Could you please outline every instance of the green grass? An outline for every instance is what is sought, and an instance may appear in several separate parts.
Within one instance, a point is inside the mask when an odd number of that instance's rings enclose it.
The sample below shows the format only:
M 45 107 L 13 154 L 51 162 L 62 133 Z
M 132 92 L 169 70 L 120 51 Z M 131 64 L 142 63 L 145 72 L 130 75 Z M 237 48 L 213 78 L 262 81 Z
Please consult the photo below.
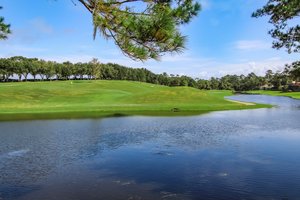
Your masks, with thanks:
M 254 91 L 250 91 L 246 93 L 255 94 L 267 95 L 278 96 L 285 96 L 297 99 L 300 99 L 300 92 L 286 92 L 276 91 L 260 90 L 256 90 Z
M 138 82 L 122 81 L 55 81 L 53 82 L 37 82 L 3 83 L 0 84 L 0 120 L 37 119 L 76 118 L 86 118 L 106 116 L 139 115 L 184 115 L 199 114 L 211 111 L 244 109 L 268 107 L 267 105 L 247 105 L 240 103 L 231 102 L 224 99 L 224 96 L 228 96 L 232 95 L 232 91 L 203 91 L 188 87 L 169 87 Z M 170 111 L 174 108 L 179 108 L 179 112 Z

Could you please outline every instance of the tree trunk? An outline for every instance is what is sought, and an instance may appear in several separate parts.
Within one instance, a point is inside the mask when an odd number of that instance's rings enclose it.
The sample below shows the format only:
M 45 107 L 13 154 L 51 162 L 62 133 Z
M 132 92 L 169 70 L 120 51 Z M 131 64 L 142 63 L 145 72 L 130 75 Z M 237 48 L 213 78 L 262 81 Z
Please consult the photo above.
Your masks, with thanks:
M 26 74 L 24 75 L 25 81 L 26 83 L 27 81 L 28 74 Z
M 8 82 L 9 75 L 5 75 L 5 82 Z

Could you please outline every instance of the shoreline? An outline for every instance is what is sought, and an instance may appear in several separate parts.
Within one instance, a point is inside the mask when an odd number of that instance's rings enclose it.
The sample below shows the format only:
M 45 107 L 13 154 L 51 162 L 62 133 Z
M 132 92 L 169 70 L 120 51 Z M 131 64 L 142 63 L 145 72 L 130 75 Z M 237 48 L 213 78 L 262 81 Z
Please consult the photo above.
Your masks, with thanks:
M 239 94 L 254 95 L 262 95 L 277 96 L 286 97 L 298 100 L 300 100 L 300 92 L 290 92 L 274 91 L 259 90 L 256 90 L 252 91 L 248 91 L 239 93 Z
M 248 110 L 266 108 L 271 108 L 271 105 L 263 104 L 257 104 L 244 102 L 234 101 L 229 102 L 241 104 L 239 105 L 243 106 L 248 106 L 246 107 L 242 107 L 218 109 L 204 110 L 206 109 L 200 110 L 182 110 L 178 111 L 164 110 L 135 110 L 105 111 L 101 110 L 97 111 L 80 111 L 58 112 L 39 112 L 17 113 L 0 113 L 0 122 L 7 121 L 16 121 L 39 120 L 61 120 L 84 119 L 95 119 L 115 117 L 137 116 L 154 117 L 177 117 L 194 116 L 211 113 L 212 112 L 226 111 L 243 110 Z
M 270 108 L 270 105 L 230 101 L 224 97 L 233 95 L 232 91 L 226 90 L 201 90 L 189 87 L 170 87 L 147 83 L 128 81 L 102 80 L 91 81 L 79 81 L 50 82 L 39 82 L 38 84 L 29 82 L 15 83 L 10 83 L 13 87 L 6 87 L 0 84 L 0 121 L 30 120 L 47 119 L 77 119 L 96 118 L 139 115 L 140 116 L 184 116 L 199 115 L 205 113 L 216 111 L 237 110 L 264 108 Z
M 257 105 L 257 104 L 250 102 L 236 101 L 238 100 L 225 99 L 228 101 L 241 104 L 251 106 Z

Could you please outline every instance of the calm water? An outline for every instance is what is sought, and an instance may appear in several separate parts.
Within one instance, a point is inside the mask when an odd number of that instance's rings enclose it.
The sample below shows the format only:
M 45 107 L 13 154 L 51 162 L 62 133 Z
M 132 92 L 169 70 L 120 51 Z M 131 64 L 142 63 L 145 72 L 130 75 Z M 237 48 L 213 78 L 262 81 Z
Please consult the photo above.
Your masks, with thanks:
M 282 97 L 260 96 L 253 95 L 230 97 L 231 99 L 274 104 L 279 106 L 269 109 L 215 112 L 199 116 L 187 117 L 124 117 L 103 119 L 0 122 L 0 199 L 40 200 L 49 199 L 68 200 L 111 199 L 134 200 L 149 199 L 153 200 L 202 199 L 206 200 L 213 199 L 224 200 L 247 199 L 300 199 L 300 101 Z

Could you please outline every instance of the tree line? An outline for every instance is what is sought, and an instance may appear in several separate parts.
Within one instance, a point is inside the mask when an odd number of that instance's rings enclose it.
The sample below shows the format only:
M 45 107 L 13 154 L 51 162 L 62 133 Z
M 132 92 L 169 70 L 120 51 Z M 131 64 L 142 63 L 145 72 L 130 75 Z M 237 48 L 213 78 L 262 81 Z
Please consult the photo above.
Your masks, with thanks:
M 275 72 L 268 70 L 264 76 L 259 76 L 254 73 L 251 73 L 247 75 L 227 75 L 220 78 L 213 77 L 208 80 L 164 73 L 160 74 L 156 74 L 144 68 L 131 68 L 112 63 L 102 64 L 97 59 L 84 63 L 80 62 L 76 63 L 66 62 L 61 63 L 50 61 L 41 60 L 36 58 L 27 58 L 20 56 L 14 56 L 16 57 L 4 58 L 0 58 L 0 82 L 19 81 L 43 81 L 66 80 L 97 80 L 101 79 L 106 80 L 124 80 L 144 82 L 169 86 L 188 86 L 200 89 L 212 90 L 216 89 L 223 90 L 243 91 L 261 89 L 286 90 L 290 90 L 292 83 L 300 81 L 300 61 L 285 66 L 284 70 Z

